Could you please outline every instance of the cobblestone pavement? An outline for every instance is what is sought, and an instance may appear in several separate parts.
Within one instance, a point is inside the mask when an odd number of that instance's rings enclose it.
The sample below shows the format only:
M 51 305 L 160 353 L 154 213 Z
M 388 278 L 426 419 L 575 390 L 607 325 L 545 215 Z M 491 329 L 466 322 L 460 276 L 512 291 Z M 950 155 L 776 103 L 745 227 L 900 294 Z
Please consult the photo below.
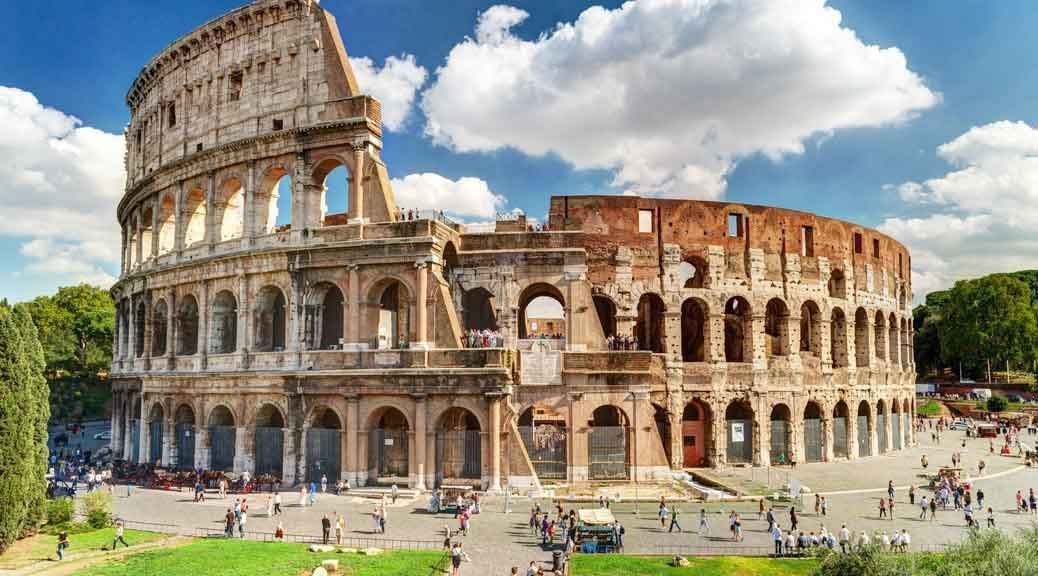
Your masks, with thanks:
M 957 511 L 938 511 L 936 521 L 918 520 L 919 508 L 908 503 L 907 489 L 897 489 L 894 520 L 878 519 L 878 502 L 889 478 L 902 487 L 922 472 L 918 456 L 925 451 L 930 456 L 930 469 L 949 463 L 953 445 L 961 451 L 961 432 L 946 433 L 940 446 L 933 446 L 927 433 L 920 446 L 902 453 L 875 457 L 859 461 L 802 466 L 795 471 L 807 486 L 829 493 L 829 517 L 815 516 L 812 497 L 805 496 L 800 519 L 801 530 L 818 531 L 822 524 L 834 532 L 845 522 L 853 532 L 909 529 L 915 548 L 957 541 L 965 532 L 963 514 Z M 758 519 L 756 502 L 698 504 L 693 502 L 676 504 L 684 532 L 668 533 L 657 521 L 655 502 L 640 503 L 636 515 L 634 503 L 624 502 L 613 506 L 616 517 L 627 527 L 625 541 L 627 552 L 667 552 L 670 546 L 723 549 L 736 553 L 770 545 L 765 521 Z M 526 526 L 532 501 L 525 498 L 511 498 L 511 513 L 504 514 L 504 499 L 489 497 L 484 500 L 483 513 L 473 518 L 471 534 L 462 538 L 473 562 L 465 565 L 462 573 L 492 576 L 508 574 L 510 566 L 524 566 L 532 560 L 549 561 L 550 555 Z M 224 500 L 211 497 L 206 503 L 193 503 L 191 494 L 136 489 L 128 499 L 124 487 L 116 490 L 116 512 L 127 520 L 170 523 L 186 527 L 222 528 L 222 516 L 234 497 Z M 1013 512 L 1015 490 L 1038 489 L 1038 470 L 1020 467 L 1020 459 L 985 455 L 988 465 L 983 478 L 973 482 L 986 493 L 985 504 L 995 508 L 997 525 L 1003 529 L 1027 525 L 1038 517 Z M 377 502 L 348 496 L 320 495 L 314 508 L 297 507 L 298 494 L 286 493 L 283 522 L 287 532 L 319 535 L 321 515 L 335 511 L 346 516 L 348 537 L 375 537 L 371 514 Z M 389 507 L 387 538 L 442 541 L 444 526 L 458 527 L 451 514 L 432 515 L 425 512 L 426 497 L 413 501 L 401 501 Z M 265 495 L 249 496 L 250 512 L 247 530 L 272 532 L 276 526 L 274 519 L 265 517 Z M 745 542 L 733 543 L 728 536 L 727 512 L 734 509 L 743 514 Z M 976 473 L 975 463 L 987 449 L 987 440 L 968 440 L 963 462 Z M 706 508 L 713 534 L 696 534 L 699 509 Z M 789 527 L 788 503 L 774 505 L 781 527 Z M 592 506 L 573 503 L 566 509 Z M 546 499 L 540 503 L 544 509 L 552 505 Z M 920 488 L 917 498 L 930 492 Z M 986 516 L 977 514 L 982 523 Z

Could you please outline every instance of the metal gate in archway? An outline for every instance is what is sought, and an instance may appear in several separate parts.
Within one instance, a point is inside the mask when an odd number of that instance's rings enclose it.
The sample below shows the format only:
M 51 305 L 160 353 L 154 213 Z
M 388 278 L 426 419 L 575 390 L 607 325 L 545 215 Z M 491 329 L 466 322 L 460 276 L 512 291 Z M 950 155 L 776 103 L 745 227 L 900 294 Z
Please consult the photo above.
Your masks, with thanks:
M 833 418 L 833 443 L 834 441 L 833 452 L 835 457 L 848 457 L 848 433 L 847 418 L 841 416 Z
M 519 427 L 519 432 L 535 472 L 539 479 L 565 480 L 567 476 L 567 440 L 565 429 L 551 424 L 542 424 L 537 426 L 525 426 Z
M 770 462 L 774 465 L 781 462 L 788 464 L 792 458 L 790 442 L 791 433 L 792 429 L 791 422 L 787 420 L 773 419 L 770 424 Z
M 218 471 L 232 471 L 234 466 L 236 431 L 235 427 L 231 426 L 226 426 L 219 425 L 215 426 L 211 426 L 209 431 L 210 449 L 210 469 Z
M 139 456 L 140 429 L 141 421 L 138 419 L 132 419 L 130 423 L 131 428 L 130 433 L 130 452 L 129 457 L 127 460 L 131 462 L 139 462 L 140 454 Z
M 623 480 L 629 478 L 628 428 L 621 426 L 594 426 L 588 434 L 589 460 L 589 480 Z
M 882 413 L 878 413 L 876 418 L 877 426 L 877 437 L 878 453 L 882 454 L 887 451 L 886 415 Z
M 871 447 L 869 439 L 868 415 L 859 415 L 857 418 L 857 433 L 858 451 L 859 457 L 871 456 Z
M 330 484 L 338 483 L 341 467 L 341 431 L 337 429 L 311 428 L 307 431 L 306 446 L 306 477 L 308 482 L 319 482 L 324 474 Z
M 726 451 L 728 463 L 752 463 L 752 421 L 748 419 L 734 419 L 732 420 L 726 420 Z
M 455 430 L 453 431 L 438 431 L 436 437 L 436 460 L 438 464 L 437 476 L 440 480 L 447 478 L 481 479 L 481 432 L 477 430 Z
M 901 450 L 901 415 L 897 413 L 891 414 L 891 425 L 892 447 L 893 450 Z
M 157 420 L 150 423 L 149 438 L 149 463 L 153 464 L 162 460 L 163 430 L 163 420 Z
M 255 446 L 255 475 L 272 475 L 280 479 L 283 473 L 283 443 L 284 433 L 281 427 L 256 427 L 254 436 Z
M 823 460 L 823 454 L 821 422 L 821 418 L 806 418 L 804 422 L 805 458 L 806 462 L 819 462 Z
M 409 451 L 408 453 L 409 436 L 408 429 L 388 429 L 376 428 L 370 433 L 369 462 L 369 469 L 374 470 L 376 477 L 389 477 L 404 478 L 408 477 Z
M 190 470 L 194 469 L 195 462 L 194 458 L 195 444 L 195 436 L 193 424 L 188 423 L 176 424 L 175 431 L 175 436 L 177 456 L 176 468 Z

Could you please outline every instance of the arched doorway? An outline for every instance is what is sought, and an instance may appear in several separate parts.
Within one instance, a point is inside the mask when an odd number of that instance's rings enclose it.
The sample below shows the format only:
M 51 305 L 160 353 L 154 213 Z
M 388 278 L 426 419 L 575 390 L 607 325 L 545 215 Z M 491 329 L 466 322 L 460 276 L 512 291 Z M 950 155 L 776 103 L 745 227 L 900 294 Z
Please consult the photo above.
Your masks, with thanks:
M 193 470 L 195 466 L 195 419 L 194 412 L 188 404 L 181 404 L 175 412 L 175 428 L 176 469 Z
M 616 336 L 616 306 L 612 299 L 602 294 L 594 294 L 593 300 L 598 318 L 602 328 L 604 337 L 608 338 Z
M 257 190 L 255 204 L 257 212 L 254 225 L 258 235 L 265 235 L 290 229 L 292 220 L 292 177 L 286 169 L 280 166 L 275 166 L 266 171 Z
M 305 311 L 305 339 L 308 349 L 315 350 L 331 350 L 338 349 L 344 332 L 344 299 L 342 291 L 334 284 L 330 282 L 319 282 L 311 289 Z
M 198 306 L 195 297 L 190 294 L 186 294 L 182 300 L 178 308 L 177 319 L 177 355 L 192 355 L 197 353 L 198 341 Z
M 629 421 L 626 415 L 619 407 L 604 404 L 595 410 L 589 423 L 588 441 L 589 457 L 589 480 L 624 480 L 629 478 Z
M 410 297 L 406 287 L 400 281 L 392 280 L 383 289 L 378 299 L 377 344 L 378 349 L 406 348 L 409 346 L 410 326 L 409 318 L 410 304 Z
M 845 315 L 840 308 L 834 308 L 832 312 L 830 328 L 831 335 L 830 342 L 830 347 L 832 364 L 834 368 L 838 368 L 847 367 L 849 363 L 847 344 L 847 339 L 848 335 Z
M 204 191 L 200 188 L 196 187 L 186 194 L 183 213 L 187 216 L 187 220 L 184 230 L 184 239 L 183 244 L 186 249 L 202 242 L 206 239 L 207 204 Z
M 647 350 L 656 353 L 663 353 L 663 316 L 665 308 L 662 298 L 658 295 L 653 293 L 646 293 L 640 297 L 637 308 L 637 320 L 634 328 L 639 350 Z
M 171 252 L 175 246 L 176 223 L 175 222 L 175 201 L 170 195 L 164 195 L 160 204 L 157 236 L 158 240 L 158 256 Z
M 441 416 L 436 437 L 437 480 L 441 483 L 448 483 L 452 480 L 480 480 L 482 475 L 481 432 L 479 421 L 473 413 L 466 409 L 458 407 L 451 407 Z
M 864 308 L 857 308 L 855 315 L 855 348 L 856 350 L 855 363 L 857 367 L 867 367 L 869 364 L 870 353 L 868 333 L 869 328 L 868 323 L 868 316 Z
M 750 335 L 752 331 L 752 317 L 749 303 L 743 297 L 733 297 L 727 301 L 725 308 L 725 356 L 726 362 L 752 362 L 752 339 Z
M 833 412 L 833 451 L 834 457 L 841 458 L 847 458 L 849 454 L 848 419 L 848 407 L 844 401 L 840 399 L 835 406 Z
M 268 475 L 281 479 L 283 472 L 284 430 L 285 422 L 280 410 L 272 404 L 264 404 L 257 414 L 254 435 L 255 457 L 255 472 L 257 476 Z
M 566 326 L 565 301 L 560 291 L 554 286 L 544 283 L 539 283 L 528 286 L 523 291 L 519 299 L 519 339 L 548 339 L 565 340 Z
M 161 403 L 156 402 L 152 407 L 149 417 L 149 453 L 148 464 L 161 464 L 163 448 L 164 412 Z
M 772 356 L 787 356 L 790 350 L 789 339 L 789 322 L 790 314 L 785 302 L 778 298 L 771 298 L 766 305 L 765 328 L 768 354 Z
M 898 368 L 903 360 L 899 358 L 899 330 L 898 321 L 895 315 L 891 313 L 888 320 L 888 360 L 891 367 Z
M 498 331 L 495 301 L 494 295 L 484 287 L 477 287 L 463 292 L 462 301 L 465 329 L 470 330 L 485 331 L 483 330 Z
M 770 461 L 772 465 L 782 465 L 789 464 L 793 460 L 792 445 L 793 430 L 790 410 L 786 404 L 779 403 L 773 407 L 770 417 Z
M 548 408 L 533 406 L 523 412 L 518 419 L 518 429 L 535 472 L 540 480 L 565 480 L 567 476 L 567 443 L 568 439 L 565 418 Z
M 130 454 L 129 461 L 140 464 L 141 417 L 141 409 L 140 402 L 134 401 L 130 411 Z
M 684 362 L 706 362 L 706 347 L 707 305 L 703 300 L 696 298 L 689 298 L 682 303 L 682 321 L 681 325 L 682 331 L 682 358 Z
M 235 297 L 230 291 L 222 290 L 214 298 L 212 306 L 212 318 L 210 351 L 215 354 L 225 354 L 234 352 L 236 347 L 237 330 L 237 306 Z
M 727 462 L 731 464 L 751 464 L 753 460 L 753 411 L 749 404 L 743 401 L 733 401 L 728 406 L 725 413 L 726 427 L 726 450 Z
M 341 436 L 342 424 L 337 414 L 331 408 L 320 406 L 314 409 L 306 438 L 306 481 L 311 482 L 320 482 L 323 475 L 327 477 L 329 484 L 333 484 L 339 481 L 341 466 Z
M 902 432 L 901 427 L 902 421 L 899 403 L 896 399 L 891 402 L 891 412 L 890 416 L 891 430 L 891 448 L 894 450 L 900 450 L 902 446 Z
M 801 355 L 811 355 L 817 358 L 821 359 L 821 313 L 816 303 L 810 300 L 803 303 L 801 307 L 800 332 L 800 344 L 799 348 Z
M 385 407 L 375 412 L 371 419 L 371 431 L 369 435 L 368 466 L 370 483 L 381 484 L 407 483 L 409 474 L 409 428 L 407 419 L 401 411 L 393 407 Z
M 877 446 L 878 453 L 882 454 L 886 452 L 888 448 L 887 439 L 887 432 L 886 428 L 887 424 L 886 406 L 883 400 L 879 399 L 876 405 L 876 424 Z
M 152 321 L 152 343 L 151 357 L 158 357 L 166 354 L 167 344 L 167 324 L 168 308 L 165 300 L 161 299 L 154 306 Z
M 210 460 L 209 469 L 217 471 L 233 471 L 236 446 L 236 432 L 234 416 L 226 406 L 218 405 L 210 412 L 208 424 L 209 428 Z
M 287 327 L 286 318 L 287 307 L 285 297 L 280 288 L 272 285 L 262 287 L 258 295 L 256 305 L 256 328 L 255 349 L 260 352 L 276 352 L 283 351 L 285 347 Z
M 812 401 L 807 403 L 804 410 L 804 448 L 805 460 L 808 462 L 820 462 L 823 460 L 824 448 L 822 433 L 821 410 L 818 404 Z
M 654 414 L 654 421 L 662 446 L 666 459 L 668 463 L 673 462 L 672 455 L 672 434 L 670 416 L 666 408 L 653 402 Z
M 135 357 L 140 358 L 145 355 L 144 342 L 147 308 L 142 298 L 138 303 L 136 307 L 134 322 L 134 353 Z
M 886 343 L 887 330 L 885 317 L 881 311 L 877 311 L 874 318 L 874 330 L 875 352 L 877 359 L 882 360 L 886 359 L 887 344 Z
M 871 423 L 871 410 L 867 401 L 860 401 L 857 412 L 857 433 L 858 451 L 859 457 L 866 457 L 871 455 L 871 445 L 870 441 Z
M 706 287 L 707 281 L 707 266 L 706 261 L 701 258 L 693 256 L 680 263 L 678 267 L 678 284 L 683 288 L 699 289 Z
M 221 184 L 215 204 L 216 214 L 214 219 L 219 227 L 219 241 L 225 241 L 243 236 L 244 214 L 244 187 L 238 178 L 231 178 Z
M 707 452 L 709 444 L 710 417 L 707 405 L 697 400 L 693 400 L 684 407 L 682 417 L 682 433 L 683 467 L 701 467 L 708 466 Z

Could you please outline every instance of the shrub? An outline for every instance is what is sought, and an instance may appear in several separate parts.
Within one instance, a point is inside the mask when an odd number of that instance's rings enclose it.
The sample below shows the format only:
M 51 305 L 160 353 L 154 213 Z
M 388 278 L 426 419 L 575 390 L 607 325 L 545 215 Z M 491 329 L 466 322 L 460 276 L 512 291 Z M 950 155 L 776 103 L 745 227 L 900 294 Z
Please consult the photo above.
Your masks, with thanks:
M 67 497 L 63 497 L 55 500 L 47 501 L 46 522 L 49 525 L 56 525 L 66 523 L 71 521 L 74 510 L 74 503 L 72 499 Z
M 112 500 L 111 496 L 108 492 L 101 490 L 96 490 L 85 495 L 81 502 L 82 512 L 86 519 L 86 523 L 93 528 L 103 528 L 111 526 L 113 522 L 112 517 Z
M 986 406 L 988 411 L 998 413 L 1006 410 L 1008 406 L 1008 402 L 1006 398 L 1001 396 L 994 395 L 987 399 Z

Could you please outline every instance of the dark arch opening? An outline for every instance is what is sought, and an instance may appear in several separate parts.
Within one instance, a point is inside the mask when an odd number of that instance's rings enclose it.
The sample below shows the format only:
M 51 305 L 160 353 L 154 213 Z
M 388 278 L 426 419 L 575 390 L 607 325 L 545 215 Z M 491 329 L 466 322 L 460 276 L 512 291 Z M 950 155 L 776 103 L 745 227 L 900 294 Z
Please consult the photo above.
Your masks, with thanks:
M 805 301 L 801 307 L 800 332 L 800 345 L 799 349 L 802 354 L 808 354 L 812 355 L 816 358 L 821 358 L 821 314 L 817 304 L 812 301 Z
M 224 290 L 218 293 L 213 300 L 212 309 L 211 343 L 210 349 L 213 354 L 224 354 L 234 352 L 237 338 L 237 317 L 238 313 L 236 300 L 231 292 Z
M 729 463 L 744 463 L 748 464 L 753 462 L 752 450 L 754 433 L 753 424 L 753 410 L 745 401 L 733 401 L 728 406 L 725 413 L 726 427 L 726 447 L 727 459 Z
M 437 458 L 437 476 L 440 483 L 447 479 L 480 480 L 482 475 L 481 432 L 478 420 L 474 414 L 465 408 L 452 407 L 441 416 L 436 436 Z
M 788 308 L 782 300 L 777 298 L 773 298 L 766 304 L 765 333 L 767 338 L 769 354 L 773 356 L 785 356 L 789 354 L 789 320 L 790 316 Z
M 772 409 L 770 417 L 770 441 L 769 452 L 770 462 L 774 465 L 783 465 L 790 464 L 793 459 L 792 446 L 793 429 L 790 410 L 788 406 L 780 403 L 775 405 Z
M 535 472 L 540 480 L 565 480 L 567 476 L 567 446 L 568 436 L 565 418 L 549 408 L 532 406 L 521 413 L 518 419 L 518 429 Z
M 659 295 L 652 293 L 646 293 L 640 297 L 637 308 L 638 314 L 634 329 L 639 349 L 660 353 L 664 353 L 663 342 L 663 316 L 665 307 L 662 299 Z
M 405 415 L 395 407 L 387 406 L 373 414 L 368 456 L 369 470 L 369 480 L 376 483 L 390 483 L 407 481 L 409 473 L 409 427 Z
M 603 405 L 594 410 L 589 426 L 588 439 L 589 461 L 589 478 L 593 480 L 614 480 L 627 479 L 629 475 L 630 452 L 629 447 L 629 423 L 626 415 L 620 408 L 610 405 Z
M 256 306 L 256 350 L 260 352 L 281 351 L 285 349 L 287 327 L 286 320 L 286 300 L 282 291 L 276 286 L 269 285 L 262 288 L 259 293 Z
M 725 354 L 726 362 L 747 362 L 752 361 L 752 351 L 750 347 L 752 326 L 752 319 L 750 305 L 744 298 L 736 296 L 728 300 L 725 307 Z
M 607 296 L 600 294 L 594 294 L 593 299 L 598 319 L 602 328 L 604 337 L 608 338 L 616 336 L 616 306 L 612 299 Z
M 462 303 L 464 314 L 465 329 L 481 331 L 487 330 L 494 331 L 498 330 L 497 316 L 494 295 L 484 287 L 476 287 L 463 292 Z
M 407 289 L 400 281 L 391 280 L 382 291 L 378 301 L 377 336 L 377 348 L 382 349 L 388 349 L 392 348 L 405 349 L 410 345 L 410 295 Z
M 177 355 L 192 355 L 197 353 L 198 349 L 198 307 L 196 299 L 193 295 L 188 294 L 182 300 L 178 308 L 177 320 L 178 324 L 177 335 Z
M 833 452 L 835 457 L 841 458 L 845 458 L 849 456 L 849 429 L 848 424 L 849 410 L 847 405 L 843 400 L 839 400 L 835 406 L 833 412 Z
M 682 438 L 682 458 L 684 467 L 700 467 L 708 465 L 708 455 L 711 433 L 711 425 L 709 411 L 706 405 L 697 400 L 692 400 L 683 407 L 681 430 Z
M 806 404 L 804 411 L 804 448 L 805 460 L 808 462 L 821 462 L 824 458 L 824 449 L 821 426 L 821 410 L 818 404 L 812 401 Z
M 869 403 L 863 400 L 858 404 L 856 428 L 857 428 L 857 435 L 858 451 L 859 457 L 871 456 L 871 413 Z
M 152 345 L 151 356 L 156 357 L 165 355 L 167 350 L 167 325 L 168 307 L 165 300 L 160 300 L 154 305 L 152 320 Z
M 257 413 L 254 434 L 255 456 L 255 471 L 258 483 L 264 483 L 265 477 L 280 478 L 283 473 L 284 433 L 285 421 L 279 409 L 271 404 L 264 404 Z
M 707 306 L 701 299 L 689 298 L 682 303 L 682 358 L 684 362 L 701 362 L 706 361 Z

